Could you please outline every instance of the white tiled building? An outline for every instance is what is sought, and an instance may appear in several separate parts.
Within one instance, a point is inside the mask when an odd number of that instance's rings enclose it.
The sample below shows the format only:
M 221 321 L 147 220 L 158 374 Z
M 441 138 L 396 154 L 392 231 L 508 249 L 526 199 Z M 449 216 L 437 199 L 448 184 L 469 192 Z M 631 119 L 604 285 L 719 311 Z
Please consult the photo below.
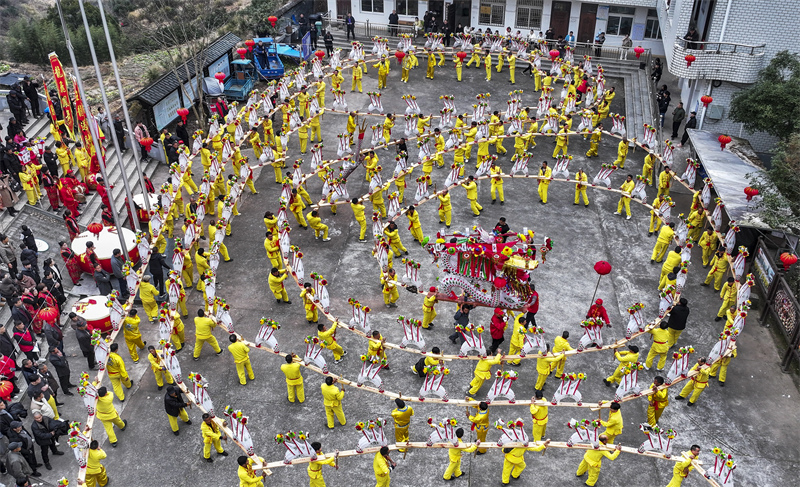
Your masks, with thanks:
M 656 0 L 432 0 L 424 1 L 408 0 L 329 0 L 329 7 L 332 14 L 342 17 L 350 10 L 356 20 L 374 23 L 388 23 L 388 15 L 396 9 L 401 22 L 411 22 L 416 17 L 422 18 L 427 10 L 434 12 L 440 24 L 443 19 L 454 27 L 460 24 L 479 28 L 504 29 L 508 27 L 526 34 L 531 30 L 544 32 L 551 26 L 556 36 L 566 36 L 571 30 L 579 42 L 592 41 L 597 33 L 605 31 L 607 35 L 606 46 L 619 46 L 625 34 L 630 34 L 636 45 L 651 49 L 655 55 L 664 55 L 656 8 Z

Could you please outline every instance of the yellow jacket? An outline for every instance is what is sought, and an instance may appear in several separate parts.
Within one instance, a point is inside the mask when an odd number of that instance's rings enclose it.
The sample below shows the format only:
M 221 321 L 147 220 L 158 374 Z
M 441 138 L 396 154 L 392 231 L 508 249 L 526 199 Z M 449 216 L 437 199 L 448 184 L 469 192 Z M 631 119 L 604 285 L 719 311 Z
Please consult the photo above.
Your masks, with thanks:
M 277 277 L 270 273 L 268 280 L 269 286 L 271 291 L 276 292 L 281 292 L 284 288 L 283 281 L 288 277 L 287 270 L 288 269 L 284 269 L 279 272 L 279 276 Z
M 270 218 L 264 218 L 264 223 L 267 229 L 268 230 L 272 232 L 277 226 L 277 217 L 274 216 Z
M 621 140 L 618 145 L 618 157 L 623 158 L 627 157 L 629 147 L 627 142 L 623 140 Z
M 96 415 L 98 419 L 103 420 L 111 420 L 119 415 L 118 414 L 113 404 L 113 395 L 107 392 L 106 395 L 102 397 L 97 397 L 96 410 Z
M 409 425 L 410 419 L 415 413 L 413 407 L 407 406 L 402 409 L 395 408 L 391 414 L 397 427 L 405 427 Z
M 554 343 L 553 352 L 556 353 L 573 350 L 568 341 L 562 337 L 559 336 L 555 338 Z
M 510 345 L 516 347 L 521 348 L 524 343 L 524 333 L 526 329 L 525 313 L 522 313 L 514 320 L 513 325 L 512 332 L 510 341 Z
M 672 272 L 673 268 L 680 266 L 681 260 L 681 253 L 679 252 L 670 251 L 667 256 L 662 265 L 662 272 L 668 273 Z
M 75 152 L 75 158 L 79 167 L 88 169 L 90 165 L 90 158 L 86 149 L 82 148 L 78 149 L 76 147 Z
M 207 317 L 195 317 L 194 321 L 195 327 L 195 332 L 196 338 L 201 339 L 208 338 L 212 336 L 213 330 L 217 325 L 211 318 Z
M 666 353 L 669 349 L 668 342 L 670 334 L 668 330 L 657 327 L 647 331 L 653 335 L 653 342 L 652 349 L 657 353 L 662 354 Z
M 373 464 L 373 468 L 376 478 L 389 476 L 391 471 L 389 467 L 388 461 L 378 452 L 375 453 Z
M 467 199 L 477 200 L 477 184 L 473 181 L 471 182 L 464 182 L 463 186 L 466 192 Z
M 716 249 L 717 245 L 717 239 L 715 234 L 713 232 L 710 236 L 706 231 L 701 236 L 699 240 L 699 246 L 704 249 L 707 248 Z
M 672 241 L 674 234 L 674 230 L 667 225 L 663 225 L 659 233 L 657 241 L 659 243 L 668 244 Z
M 625 193 L 626 193 L 630 194 L 633 190 L 635 186 L 635 182 L 633 180 L 629 181 L 626 180 L 621 186 L 620 189 Z M 624 198 L 630 198 L 630 196 L 627 196 L 623 195 Z
M 698 389 L 704 389 L 707 385 L 708 380 L 710 373 L 710 367 L 706 366 L 700 368 L 699 364 L 695 364 L 690 370 L 690 372 L 697 371 L 697 375 L 693 376 L 691 380 L 694 381 L 694 387 Z
M 544 184 L 548 184 L 550 183 L 549 178 L 553 177 L 552 176 L 552 169 L 548 166 L 544 171 L 541 167 L 539 170 L 539 176 L 545 179 L 538 180 L 540 181 L 539 182 Z
M 660 175 L 659 176 L 659 188 L 669 188 L 670 186 L 671 180 L 672 178 L 671 173 L 667 173 L 666 171 L 662 171 Z
M 445 195 L 438 195 L 439 203 L 440 201 L 439 209 L 445 211 L 447 211 L 452 210 L 450 193 L 449 195 L 449 193 Z
M 327 465 L 332 466 L 335 464 L 335 458 L 332 456 L 326 458 L 325 456 L 318 456 L 317 460 L 310 462 L 307 468 L 307 472 L 310 479 L 319 479 L 323 477 L 321 471 L 323 465 Z
M 611 452 L 603 450 L 587 450 L 584 456 L 584 461 L 591 467 L 597 468 L 601 467 L 602 461 L 604 457 L 610 460 L 615 460 L 620 453 L 618 449 Z
M 702 214 L 697 210 L 690 212 L 687 221 L 688 225 L 692 228 L 702 227 L 704 222 L 705 214 L 704 210 Z
M 271 238 L 265 238 L 264 243 L 264 247 L 267 253 L 268 257 L 278 257 L 274 254 L 280 252 L 280 247 L 277 239 L 275 238 L 269 239 Z
M 124 362 L 121 356 L 114 352 L 110 352 L 108 356 L 108 360 L 106 366 L 108 373 L 109 377 L 118 375 L 122 377 L 127 377 L 128 375 Z
M 720 273 L 724 273 L 728 270 L 729 263 L 724 253 L 721 257 L 715 255 L 711 263 L 711 266 L 714 272 Z
M 323 383 L 321 386 L 321 389 L 324 401 L 324 405 L 327 407 L 335 407 L 340 405 L 342 400 L 344 396 L 344 391 L 339 389 L 335 384 L 329 385 Z
M 475 368 L 474 372 L 475 376 L 486 380 L 491 377 L 491 370 L 492 366 L 500 363 L 502 355 L 498 353 L 494 358 L 483 358 L 479 360 Z
M 157 372 L 163 370 L 163 366 L 160 360 L 163 360 L 163 352 L 160 350 L 156 350 L 156 357 L 151 353 L 147 354 L 150 365 L 153 372 Z
M 320 229 L 323 225 L 320 217 L 318 216 L 311 216 L 313 215 L 313 211 L 309 212 L 306 216 L 309 226 L 313 229 Z
M 129 339 L 134 340 L 141 337 L 141 334 L 139 330 L 139 324 L 141 320 L 138 315 L 134 317 L 127 316 L 124 321 L 124 328 L 123 330 L 125 339 Z
M 686 451 L 681 456 L 682 460 L 676 463 L 673 468 L 673 474 L 682 478 L 686 478 L 691 471 L 695 468 L 692 464 L 691 451 Z
M 228 346 L 228 350 L 232 355 L 236 364 L 244 363 L 249 361 L 249 354 L 250 348 L 241 341 L 236 342 L 232 343 Z
M 654 394 L 650 395 L 648 399 L 650 406 L 652 406 L 657 410 L 665 408 L 669 403 L 668 389 L 664 388 L 655 392 Z M 655 383 L 651 383 L 650 388 L 655 390 L 656 386 Z
M 151 284 L 147 282 L 141 282 L 139 287 L 140 297 L 143 302 L 155 302 L 156 298 L 160 294 L 156 287 Z
M 302 375 L 300 371 L 300 364 L 294 362 L 290 364 L 286 363 L 280 366 L 280 370 L 285 374 L 286 380 L 287 385 L 299 385 L 303 384 L 303 379 Z
M 628 351 L 624 351 L 620 352 L 615 350 L 614 356 L 620 363 L 618 367 L 622 367 L 624 363 L 629 363 L 627 362 L 633 363 L 639 361 L 639 353 L 635 353 Z
M 206 258 L 202 256 L 197 252 L 195 252 L 195 263 L 197 270 L 200 275 L 204 274 L 210 267 Z
M 205 443 L 212 443 L 212 440 L 220 438 L 222 433 L 218 426 L 214 422 L 210 427 L 204 420 L 201 424 L 201 433 Z
M 423 304 L 423 311 L 425 311 L 429 312 L 434 310 L 434 307 L 437 302 L 437 298 L 434 294 L 430 296 L 426 296 L 424 299 Z
M 477 449 L 477 445 L 472 445 L 467 448 L 463 448 L 463 442 L 458 438 L 458 445 L 455 447 L 448 448 L 448 453 L 450 462 L 455 463 L 460 462 L 461 458 L 464 453 L 468 453 L 473 452 Z
M 508 453 L 506 453 L 504 457 L 506 461 L 513 464 L 517 464 L 524 463 L 524 456 L 525 452 L 530 451 L 535 452 L 542 451 L 545 447 L 544 443 L 540 445 L 526 448 L 522 447 L 518 448 L 514 448 Z
M 406 216 L 409 220 L 409 222 L 412 228 L 420 228 L 421 226 L 419 217 L 419 213 L 415 211 L 413 215 L 406 213 Z
M 400 242 L 400 239 L 398 234 L 399 230 L 399 229 L 394 230 L 390 230 L 387 228 L 384 232 L 384 233 L 391 243 L 395 243 Z
M 312 307 L 314 304 L 314 299 L 315 293 L 312 288 L 304 288 L 300 295 L 301 299 L 302 299 L 305 307 Z
M 545 357 L 541 357 L 537 358 L 537 363 L 536 367 L 539 374 L 549 374 L 555 366 L 550 363 L 560 360 L 560 356 L 556 357 L 550 356 Z
M 623 427 L 623 420 L 620 411 L 610 411 L 608 421 L 600 421 L 602 425 L 606 427 L 606 433 L 612 435 L 617 435 L 621 434 Z
M 362 70 L 360 65 L 357 65 L 353 68 L 352 73 L 352 78 L 355 80 L 361 79 L 363 76 Z
M 468 417 L 469 421 L 475 424 L 476 429 L 480 431 L 487 431 L 489 427 L 489 409 L 482 410 L 477 406 L 473 406 L 476 410 L 475 414 Z
M 250 457 L 246 466 L 239 466 L 237 470 L 237 475 L 239 479 L 239 487 L 263 487 L 262 475 L 253 471 L 251 466 L 256 462 Z M 263 462 L 262 458 L 259 459 Z
M 735 282 L 731 283 L 727 283 L 723 284 L 720 293 L 720 298 L 724 301 L 735 301 L 737 294 L 737 288 Z
M 102 466 L 100 462 L 101 460 L 106 458 L 107 454 L 102 449 L 99 448 L 95 449 L 88 449 L 87 461 L 86 474 L 98 474 L 102 472 Z
M 541 405 L 532 404 L 529 409 L 532 416 L 533 422 L 536 425 L 542 425 L 547 424 L 548 420 L 548 405 L 539 406 Z
M 576 188 L 577 189 L 582 189 L 586 187 L 587 185 L 588 177 L 586 173 L 584 172 L 578 172 L 575 174 Z
M 329 330 L 321 331 L 317 331 L 318 338 L 322 341 L 325 346 L 330 345 L 333 340 L 333 335 L 338 325 L 335 321 Z

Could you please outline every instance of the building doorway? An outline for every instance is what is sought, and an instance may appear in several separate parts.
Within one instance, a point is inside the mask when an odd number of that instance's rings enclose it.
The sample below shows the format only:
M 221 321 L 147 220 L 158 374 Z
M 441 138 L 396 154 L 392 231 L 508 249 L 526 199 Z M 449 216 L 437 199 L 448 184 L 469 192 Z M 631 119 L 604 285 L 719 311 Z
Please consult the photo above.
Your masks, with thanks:
M 581 8 L 578 31 L 576 39 L 577 42 L 584 42 L 591 43 L 594 41 L 597 11 L 598 4 L 582 3 Z
M 553 30 L 553 38 L 564 37 L 568 34 L 571 9 L 571 2 L 561 1 L 553 1 L 551 13 L 551 19 L 550 26 Z
M 336 0 L 336 5 L 337 9 L 336 14 L 336 18 L 340 19 L 344 19 L 346 17 L 347 13 L 351 12 L 351 4 L 350 0 Z

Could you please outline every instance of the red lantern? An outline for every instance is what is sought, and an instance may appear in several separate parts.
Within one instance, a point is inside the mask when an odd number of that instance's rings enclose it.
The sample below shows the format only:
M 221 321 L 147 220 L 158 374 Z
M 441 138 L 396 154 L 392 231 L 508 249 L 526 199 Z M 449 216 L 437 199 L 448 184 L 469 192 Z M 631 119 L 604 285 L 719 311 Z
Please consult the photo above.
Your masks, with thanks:
M 0 381 L 0 397 L 7 401 L 7 402 L 11 401 L 11 396 L 13 393 L 14 386 L 12 382 L 3 380 L 4 381 Z
M 594 269 L 596 273 L 602 276 L 610 273 L 612 269 L 611 264 L 606 261 L 599 261 L 594 265 Z
M 494 279 L 494 286 L 497 288 L 503 288 L 505 287 L 507 283 L 506 279 L 501 277 L 498 277 Z
M 88 225 L 87 228 L 88 231 L 98 237 L 100 232 L 101 233 L 103 229 L 103 225 L 101 223 L 93 222 Z M 142 139 L 142 142 L 144 142 L 144 139 Z
M 467 53 L 462 51 L 460 51 L 456 53 L 456 55 L 463 63 L 463 60 L 467 57 Z
M 713 98 L 712 97 L 708 95 L 705 95 L 701 97 L 700 100 L 706 108 L 707 108 L 709 104 L 713 102 Z
M 240 55 L 241 60 L 245 59 L 245 55 L 247 54 L 248 50 L 245 48 L 239 48 L 235 51 Z
M 719 141 L 721 146 L 721 150 L 725 149 L 726 145 L 732 141 L 731 137 L 727 135 L 721 135 L 718 137 L 718 141 Z
M 687 67 L 690 67 L 692 63 L 696 60 L 696 57 L 694 55 L 690 54 L 687 54 L 684 59 L 687 63 Z
M 245 44 L 250 52 L 252 52 L 253 48 L 255 45 L 255 41 L 251 39 L 249 39 L 245 41 Z
M 747 201 L 751 201 L 753 197 L 759 195 L 760 193 L 758 189 L 749 186 L 744 189 L 744 192 L 747 196 Z
M 273 28 L 276 26 L 276 23 L 278 19 L 277 17 L 273 15 L 268 17 L 268 20 L 271 24 Z
M 139 140 L 140 143 L 145 149 L 148 153 L 151 149 L 151 147 L 154 142 L 155 141 L 151 138 L 149 137 L 145 137 Z
M 643 47 L 639 46 L 638 46 L 633 49 L 636 55 L 636 58 L 639 59 L 641 54 L 645 52 L 645 50 Z
M 187 122 L 187 117 L 190 111 L 186 108 L 181 108 L 177 110 L 177 114 L 181 117 L 183 123 L 186 124 Z
M 780 255 L 780 259 L 784 266 L 784 271 L 788 271 L 790 266 L 794 265 L 798 261 L 798 257 L 795 255 L 788 252 L 785 252 Z
M 59 310 L 54 307 L 46 307 L 38 313 L 38 317 L 44 321 L 50 323 L 57 321 L 59 317 Z
M 551 59 L 551 60 L 555 61 L 559 56 L 560 54 L 558 50 L 554 49 L 549 52 Z
M 214 76 L 220 83 L 223 83 L 226 77 L 226 75 L 225 74 L 221 72 L 217 72 Z
M 406 55 L 406 53 L 400 50 L 398 50 L 395 52 L 395 56 L 397 60 L 399 65 L 402 64 L 402 61 Z
M 318 50 L 314 53 L 320 62 L 324 58 L 325 54 L 322 50 Z

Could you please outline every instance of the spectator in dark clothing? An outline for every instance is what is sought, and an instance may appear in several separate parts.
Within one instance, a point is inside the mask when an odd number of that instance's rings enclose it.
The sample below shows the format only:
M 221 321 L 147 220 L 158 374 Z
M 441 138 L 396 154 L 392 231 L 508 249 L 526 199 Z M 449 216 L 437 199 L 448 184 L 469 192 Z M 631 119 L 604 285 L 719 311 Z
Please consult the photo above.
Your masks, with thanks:
M 18 297 L 14 303 L 13 301 L 12 317 L 15 322 L 19 322 L 23 324 L 26 328 L 30 325 L 32 321 L 32 317 L 29 311 L 25 307 L 22 302 L 22 300 Z
M 34 471 L 32 475 L 37 476 L 37 472 L 35 470 L 38 465 L 36 459 L 34 449 L 34 440 L 32 435 L 25 429 L 20 421 L 12 421 L 7 436 L 10 442 L 9 449 L 11 449 L 11 445 L 15 443 L 22 446 L 20 452 L 30 466 Z
M 99 295 L 107 295 L 111 293 L 113 289 L 110 280 L 111 276 L 108 272 L 104 270 L 100 264 L 95 264 L 94 279 L 96 283 L 99 290 Z
M 48 365 L 44 363 L 38 366 L 38 373 L 42 378 L 42 382 L 48 386 L 54 397 L 58 397 L 57 396 L 59 389 L 59 383 L 55 376 L 49 369 Z M 61 405 L 62 403 L 55 402 L 57 405 Z
M 45 322 L 43 329 L 49 348 L 56 347 L 63 352 L 64 348 L 63 337 L 63 331 L 60 326 L 57 320 L 53 322 Z
M 17 92 L 11 89 L 6 97 L 9 110 L 18 123 L 22 126 L 28 123 L 25 117 L 25 113 L 26 109 L 23 98 L 19 96 Z
M 318 35 L 317 30 L 316 28 L 312 28 L 311 30 L 310 28 L 310 38 L 311 44 L 313 49 L 317 50 Z
M 176 130 L 176 136 L 180 142 L 188 147 L 190 144 L 191 139 L 190 138 L 187 130 L 185 125 L 182 120 L 177 123 Z
M 696 30 L 695 26 L 690 26 L 688 31 L 684 38 L 687 41 L 686 46 L 687 49 L 698 49 L 699 45 L 695 42 L 700 39 L 699 33 Z
M 258 63 L 261 68 L 264 69 L 268 68 L 267 54 L 266 47 L 262 41 L 258 41 L 258 43 L 254 46 L 253 51 L 254 56 Z
M 4 356 L 9 357 L 16 362 L 16 357 L 17 353 L 12 340 L 9 336 L 6 329 L 5 325 L 0 325 L 0 353 Z
M 347 39 L 349 42 L 351 33 L 354 41 L 356 38 L 354 31 L 355 24 L 355 20 L 351 13 L 348 13 L 345 20 L 346 28 Z
M 38 118 L 41 116 L 39 105 L 39 98 L 37 89 L 41 86 L 36 81 L 32 81 L 29 76 L 25 76 L 23 82 L 23 92 L 30 102 L 31 110 L 33 117 Z
M 656 58 L 654 61 L 654 64 L 652 72 L 652 77 L 653 81 L 657 84 L 660 80 L 663 72 L 663 69 L 661 64 L 660 59 Z
M 78 386 L 70 382 L 70 378 L 71 372 L 69 367 L 68 360 L 61 350 L 56 347 L 50 347 L 48 358 L 53 366 L 60 382 L 61 388 L 65 395 L 71 396 L 75 395 L 68 389 Z
M 393 36 L 397 36 L 398 31 L 399 17 L 394 9 L 388 18 L 389 22 L 389 33 Z
M 470 304 L 463 303 L 460 308 L 454 315 L 455 325 L 465 326 L 470 323 L 469 312 L 473 308 Z M 460 332 L 456 331 L 448 337 L 452 343 L 457 344 L 458 338 L 463 338 Z
M 669 341 L 670 349 L 674 346 L 681 334 L 685 329 L 690 311 L 688 307 L 688 300 L 685 298 L 681 298 L 678 304 L 671 309 L 668 323 Z
M 52 471 L 52 467 L 49 462 L 49 451 L 56 455 L 62 455 L 65 453 L 56 449 L 56 443 L 60 435 L 67 433 L 66 423 L 43 416 L 41 412 L 36 411 L 32 413 L 34 420 L 31 425 L 31 429 L 36 442 L 41 447 L 41 455 L 45 468 Z
M 36 253 L 39 251 L 36 241 L 36 238 L 30 229 L 30 228 L 23 224 L 21 227 L 22 240 L 26 247 Z
M 21 164 L 18 157 L 14 154 L 15 148 L 7 145 L 1 161 L 0 162 L 0 171 L 9 175 L 18 183 L 20 183 L 19 174 L 22 170 Z
M 59 166 L 56 154 L 52 152 L 52 148 L 48 146 L 45 147 L 43 157 L 49 173 L 55 178 L 59 177 L 58 176 L 58 170 Z
M 124 152 L 126 150 L 125 139 L 125 132 L 124 125 L 119 116 L 114 117 L 113 127 L 120 147 L 120 150 Z
M 438 31 L 438 24 L 437 20 L 435 16 L 431 16 L 430 21 L 426 23 L 426 31 L 430 33 L 437 33 Z
M 60 309 L 66 301 L 66 297 L 62 288 L 60 282 L 56 281 L 53 274 L 52 269 L 46 268 L 42 282 L 49 293 L 55 297 Z
M 686 113 L 683 107 L 682 102 L 679 102 L 676 108 L 672 111 L 673 117 L 673 124 L 672 128 L 671 141 L 678 137 L 678 132 L 681 124 L 685 118 Z
M 323 37 L 327 53 L 327 55 L 329 58 L 332 56 L 333 50 L 333 46 L 334 38 L 332 35 L 330 31 L 326 31 Z
M 659 109 L 661 129 L 664 127 L 666 113 L 671 102 L 671 96 L 670 92 L 665 90 L 657 96 L 657 101 Z
M 75 312 L 70 312 L 69 317 L 72 323 L 76 328 L 76 336 L 82 353 L 87 360 L 88 366 L 90 369 L 94 370 L 96 365 L 94 347 L 91 342 L 91 335 L 87 328 L 86 320 L 79 316 Z
M 122 253 L 120 249 L 114 249 L 112 257 L 110 261 L 111 262 L 112 272 L 118 283 L 118 287 L 120 288 L 120 296 L 124 302 L 126 301 L 130 295 L 127 284 L 127 279 L 123 272 L 124 261 L 122 258 Z
M 158 290 L 160 294 L 165 294 L 164 284 L 163 269 L 173 270 L 165 261 L 164 255 L 158 252 L 153 252 L 151 255 L 149 265 L 149 270 L 152 276 L 152 283 Z
M 298 22 L 300 30 L 300 37 L 302 38 L 309 29 L 309 25 L 308 20 L 301 12 Z
M 63 111 L 58 94 L 55 90 L 50 90 L 50 98 L 53 104 L 55 110 L 56 120 L 63 120 Z
M 692 111 L 689 118 L 686 123 L 683 135 L 681 139 L 681 147 L 686 144 L 689 137 L 688 129 L 696 129 L 697 125 L 696 112 Z
M 504 217 L 501 217 L 496 225 L 494 229 L 497 235 L 502 235 L 510 233 L 510 227 L 508 226 Z M 502 237 L 502 241 L 505 242 L 507 237 Z
M 22 366 L 20 370 L 27 384 L 29 384 L 39 378 L 38 370 L 35 366 L 32 360 L 26 359 L 22 361 Z
M 169 417 L 169 419 L 174 435 L 179 435 L 177 419 L 180 417 L 188 426 L 192 424 L 191 420 L 189 420 L 185 410 L 189 405 L 184 399 L 180 389 L 172 385 L 168 385 L 164 400 L 164 404 L 165 410 Z

